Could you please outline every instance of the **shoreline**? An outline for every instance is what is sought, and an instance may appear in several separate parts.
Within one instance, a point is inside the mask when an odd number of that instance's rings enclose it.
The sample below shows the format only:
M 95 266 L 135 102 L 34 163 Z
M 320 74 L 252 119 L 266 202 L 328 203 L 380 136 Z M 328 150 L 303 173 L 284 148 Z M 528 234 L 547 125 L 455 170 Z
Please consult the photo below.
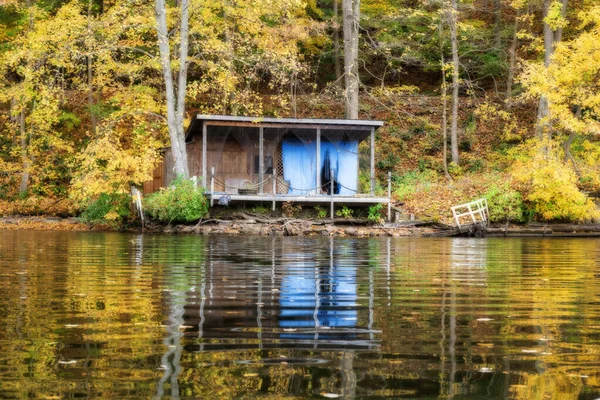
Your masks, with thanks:
M 143 230 L 140 226 L 120 228 L 104 223 L 86 223 L 72 217 L 68 218 L 45 216 L 0 216 L 0 230 L 31 230 L 54 231 L 144 233 L 173 235 L 182 234 L 237 236 L 244 235 L 271 236 L 325 236 L 348 237 L 444 237 L 459 236 L 456 228 L 414 221 L 396 224 L 370 225 L 361 220 L 348 220 L 344 219 L 328 220 L 295 219 L 289 218 L 266 219 L 249 217 L 238 219 L 208 219 L 193 225 L 177 224 L 164 225 L 152 222 L 148 223 Z M 600 224 L 545 224 L 533 223 L 525 226 L 505 225 L 496 225 L 488 228 L 483 237 L 577 237 L 581 238 L 600 237 Z

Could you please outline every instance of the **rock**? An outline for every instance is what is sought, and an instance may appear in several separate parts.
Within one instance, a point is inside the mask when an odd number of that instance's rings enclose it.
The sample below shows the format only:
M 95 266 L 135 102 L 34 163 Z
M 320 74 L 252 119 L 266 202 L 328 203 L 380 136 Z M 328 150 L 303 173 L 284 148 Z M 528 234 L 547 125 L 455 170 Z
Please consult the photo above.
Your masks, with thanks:
M 289 223 L 284 225 L 284 235 L 287 236 L 298 236 L 298 230 L 293 224 Z
M 195 231 L 195 226 L 185 225 L 187 226 L 182 226 L 179 231 L 181 233 L 187 234 L 194 233 Z
M 347 228 L 345 232 L 348 236 L 358 236 L 358 229 L 354 228 Z

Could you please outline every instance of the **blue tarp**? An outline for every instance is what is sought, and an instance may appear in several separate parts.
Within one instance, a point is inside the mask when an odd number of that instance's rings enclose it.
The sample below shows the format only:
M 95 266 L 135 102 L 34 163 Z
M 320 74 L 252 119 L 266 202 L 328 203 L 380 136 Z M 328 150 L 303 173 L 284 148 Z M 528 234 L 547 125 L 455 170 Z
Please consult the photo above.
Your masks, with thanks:
M 288 194 L 305 194 L 316 189 L 316 142 L 305 143 L 299 140 L 287 139 L 282 142 L 282 152 L 284 175 L 284 180 L 289 181 L 290 187 Z M 358 141 L 343 141 L 335 144 L 328 141 L 321 141 L 320 166 L 325 165 L 325 161 L 328 156 L 330 165 L 334 170 L 334 179 L 339 185 L 339 194 L 352 195 L 356 194 L 358 173 Z

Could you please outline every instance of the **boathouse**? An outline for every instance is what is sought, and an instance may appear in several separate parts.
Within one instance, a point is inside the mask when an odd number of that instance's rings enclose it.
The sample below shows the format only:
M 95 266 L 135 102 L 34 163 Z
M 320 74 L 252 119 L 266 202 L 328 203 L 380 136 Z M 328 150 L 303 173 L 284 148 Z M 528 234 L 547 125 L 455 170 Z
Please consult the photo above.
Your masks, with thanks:
M 291 201 L 326 204 L 330 202 L 368 205 L 376 203 L 388 203 L 388 197 L 375 197 L 375 131 L 383 125 L 383 121 L 332 119 L 265 118 L 211 115 L 198 115 L 192 122 L 186 134 L 188 164 L 190 176 L 194 176 L 205 189 L 212 203 L 225 196 L 228 202 Z M 153 180 L 144 184 L 144 193 L 150 193 L 176 179 L 171 148 L 166 148 L 164 156 L 164 161 L 155 172 Z

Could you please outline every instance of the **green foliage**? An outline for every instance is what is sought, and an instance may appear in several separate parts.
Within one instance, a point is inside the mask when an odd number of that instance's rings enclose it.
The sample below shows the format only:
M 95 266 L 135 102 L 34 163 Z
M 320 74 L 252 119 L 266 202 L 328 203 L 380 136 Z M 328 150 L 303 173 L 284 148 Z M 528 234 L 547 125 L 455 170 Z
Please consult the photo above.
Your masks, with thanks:
M 335 214 L 336 216 L 341 217 L 346 219 L 350 219 L 352 217 L 353 213 L 353 211 L 346 206 L 341 207 L 343 208 L 337 210 Z
M 196 186 L 191 180 L 178 177 L 171 185 L 170 187 L 162 189 L 158 192 L 147 196 L 144 200 L 144 210 L 149 216 L 162 222 L 192 222 L 197 221 L 203 217 L 208 211 L 208 205 L 202 188 Z
M 403 175 L 393 175 L 392 179 L 393 181 L 393 194 L 396 199 L 402 201 L 414 193 L 417 189 L 419 187 L 426 190 L 429 185 L 437 180 L 437 175 L 434 170 L 427 170 L 421 171 L 415 170 L 407 172 Z
M 368 212 L 367 220 L 373 223 L 377 223 L 378 224 L 383 222 L 383 219 L 381 215 L 381 211 L 383 207 L 384 206 L 380 203 L 376 204 L 369 207 Z
M 250 212 L 254 214 L 263 215 L 269 214 L 270 212 L 270 208 L 262 205 L 256 205 L 250 209 Z
M 130 208 L 131 198 L 128 194 L 118 193 L 102 193 L 97 199 L 89 204 L 80 216 L 81 219 L 86 222 L 115 222 L 120 223 L 130 217 Z
M 297 217 L 300 213 L 302 211 L 302 207 L 300 204 L 296 204 L 292 201 L 288 201 L 290 202 L 284 202 L 282 205 L 282 211 L 285 216 L 290 217 Z
M 327 210 L 322 207 L 318 206 L 315 206 L 315 210 L 317 213 L 317 218 L 319 219 L 323 219 L 327 218 Z
M 488 201 L 489 213 L 491 222 L 526 222 L 525 217 L 523 200 L 521 194 L 517 191 L 511 188 L 507 182 L 502 185 L 492 185 L 485 194 L 485 197 Z

